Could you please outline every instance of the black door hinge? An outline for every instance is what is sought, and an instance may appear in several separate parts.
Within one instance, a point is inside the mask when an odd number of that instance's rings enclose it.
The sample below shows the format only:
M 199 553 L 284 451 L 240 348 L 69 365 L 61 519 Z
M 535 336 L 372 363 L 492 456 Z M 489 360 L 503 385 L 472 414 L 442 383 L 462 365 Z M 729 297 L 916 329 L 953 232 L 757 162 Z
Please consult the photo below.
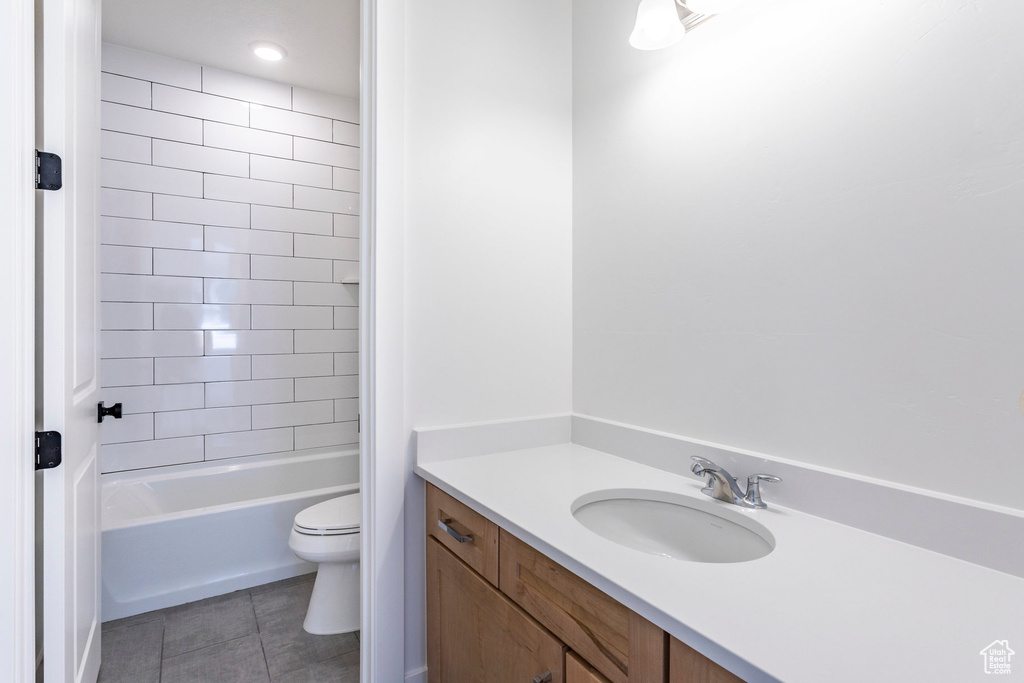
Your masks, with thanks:
M 36 469 L 51 469 L 60 465 L 62 461 L 61 442 L 61 433 L 54 431 L 46 431 L 44 432 L 36 432 Z
M 62 186 L 62 162 L 60 157 L 56 154 L 43 152 L 36 150 L 36 189 L 47 190 L 59 190 Z

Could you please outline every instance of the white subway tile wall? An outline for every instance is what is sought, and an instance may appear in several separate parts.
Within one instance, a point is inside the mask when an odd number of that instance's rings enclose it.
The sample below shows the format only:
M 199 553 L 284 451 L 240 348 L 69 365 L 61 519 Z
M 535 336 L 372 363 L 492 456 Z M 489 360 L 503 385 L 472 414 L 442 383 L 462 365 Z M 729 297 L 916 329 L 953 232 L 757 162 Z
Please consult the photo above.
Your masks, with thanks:
M 104 403 L 123 403 L 124 419 L 103 421 L 101 461 L 103 473 L 334 446 L 358 445 L 358 293 L 356 285 L 340 283 L 357 277 L 359 269 L 359 103 L 339 97 L 244 76 L 105 43 L 102 63 L 101 380 Z

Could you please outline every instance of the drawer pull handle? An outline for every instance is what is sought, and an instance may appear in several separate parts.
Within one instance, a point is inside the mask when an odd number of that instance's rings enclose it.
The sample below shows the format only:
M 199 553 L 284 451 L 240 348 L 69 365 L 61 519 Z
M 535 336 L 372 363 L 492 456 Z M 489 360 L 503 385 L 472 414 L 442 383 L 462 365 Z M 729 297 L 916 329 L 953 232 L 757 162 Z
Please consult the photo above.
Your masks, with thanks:
M 461 535 L 450 526 L 449 525 L 452 521 L 452 519 L 448 518 L 446 519 L 438 519 L 438 526 L 444 530 L 458 542 L 460 543 L 473 542 L 473 535 Z
M 552 671 L 548 671 L 544 673 L 533 678 L 533 683 L 550 683 L 552 680 Z

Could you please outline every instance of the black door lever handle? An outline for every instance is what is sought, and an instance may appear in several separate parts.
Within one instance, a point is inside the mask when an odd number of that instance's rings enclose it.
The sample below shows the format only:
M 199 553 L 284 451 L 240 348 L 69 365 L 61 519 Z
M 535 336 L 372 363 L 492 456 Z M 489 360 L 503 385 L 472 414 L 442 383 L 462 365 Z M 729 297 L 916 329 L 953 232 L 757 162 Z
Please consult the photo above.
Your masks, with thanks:
M 98 402 L 98 417 L 97 421 L 102 424 L 104 417 L 111 416 L 116 419 L 122 419 L 122 403 L 117 403 L 108 408 L 104 406 L 104 402 Z

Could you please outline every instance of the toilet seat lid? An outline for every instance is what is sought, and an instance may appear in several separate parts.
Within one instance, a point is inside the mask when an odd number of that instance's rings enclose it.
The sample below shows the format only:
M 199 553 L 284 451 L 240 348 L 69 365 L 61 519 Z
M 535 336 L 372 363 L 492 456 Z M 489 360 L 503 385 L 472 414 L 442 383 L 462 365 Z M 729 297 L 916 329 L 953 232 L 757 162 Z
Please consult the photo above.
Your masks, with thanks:
M 359 531 L 361 516 L 361 492 L 356 492 L 325 501 L 307 508 L 296 515 L 294 524 L 297 530 L 322 534 L 327 532 L 350 531 Z

